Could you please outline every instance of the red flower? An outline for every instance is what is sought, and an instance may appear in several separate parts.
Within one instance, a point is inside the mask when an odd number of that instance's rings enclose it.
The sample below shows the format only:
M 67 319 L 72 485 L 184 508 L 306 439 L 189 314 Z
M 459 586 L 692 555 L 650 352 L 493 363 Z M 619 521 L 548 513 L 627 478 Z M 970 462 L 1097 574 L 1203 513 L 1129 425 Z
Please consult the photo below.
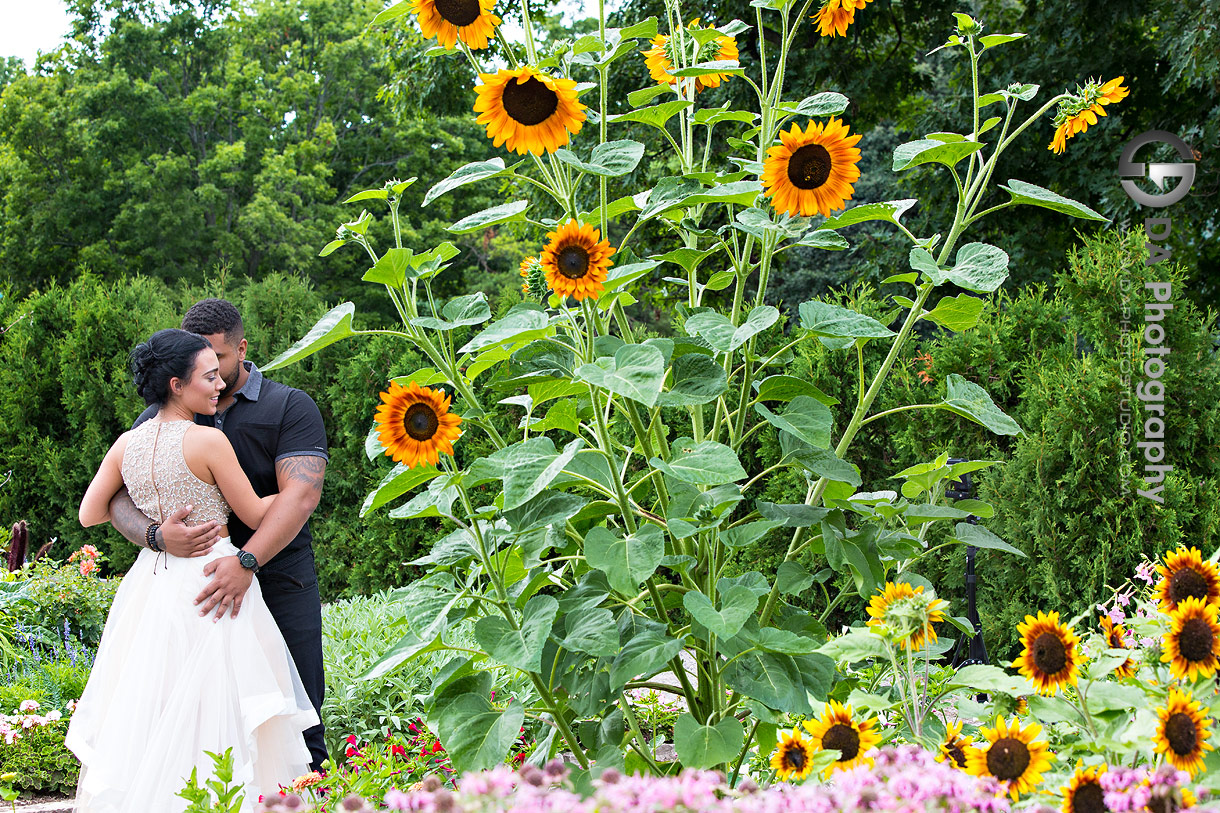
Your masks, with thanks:
M 431 752 L 433 754 L 441 752 L 445 750 L 439 740 L 437 740 L 432 747 Z
M 393 756 L 406 756 L 406 750 L 404 746 L 395 744 L 397 745 L 392 745 L 391 752 Z

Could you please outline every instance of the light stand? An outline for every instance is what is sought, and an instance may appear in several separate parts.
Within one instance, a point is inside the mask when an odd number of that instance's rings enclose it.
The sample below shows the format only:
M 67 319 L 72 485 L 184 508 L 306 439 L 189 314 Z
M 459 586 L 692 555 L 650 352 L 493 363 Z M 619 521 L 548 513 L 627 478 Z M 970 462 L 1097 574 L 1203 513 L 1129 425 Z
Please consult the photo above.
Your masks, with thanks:
M 982 633 L 981 626 L 976 604 L 976 591 L 977 579 L 975 571 L 975 558 L 977 547 L 967 544 L 966 551 L 965 579 L 967 602 L 967 618 L 973 626 L 975 633 L 966 643 L 961 637 L 956 643 L 951 663 L 956 667 L 978 664 L 987 664 L 989 660 Z M 973 486 L 970 473 L 966 471 L 958 480 L 950 481 L 946 489 L 946 497 L 953 500 L 970 499 L 973 495 Z M 972 514 L 965 518 L 965 522 L 978 525 L 978 517 Z M 954 464 L 966 461 L 959 458 L 950 458 L 948 462 Z

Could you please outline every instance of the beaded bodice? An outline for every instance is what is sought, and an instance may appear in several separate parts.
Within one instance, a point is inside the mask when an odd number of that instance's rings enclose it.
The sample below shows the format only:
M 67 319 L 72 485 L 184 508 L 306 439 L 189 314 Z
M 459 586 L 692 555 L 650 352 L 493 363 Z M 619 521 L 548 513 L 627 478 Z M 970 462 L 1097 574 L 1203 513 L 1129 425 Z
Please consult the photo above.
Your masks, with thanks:
M 149 420 L 131 431 L 123 456 L 121 472 L 130 496 L 137 507 L 151 519 L 162 522 L 175 510 L 189 504 L 194 507 L 185 524 L 194 525 L 211 520 L 227 525 L 230 509 L 218 487 L 200 480 L 187 466 L 183 452 L 183 442 L 186 432 L 195 424 L 186 420 L 167 422 Z

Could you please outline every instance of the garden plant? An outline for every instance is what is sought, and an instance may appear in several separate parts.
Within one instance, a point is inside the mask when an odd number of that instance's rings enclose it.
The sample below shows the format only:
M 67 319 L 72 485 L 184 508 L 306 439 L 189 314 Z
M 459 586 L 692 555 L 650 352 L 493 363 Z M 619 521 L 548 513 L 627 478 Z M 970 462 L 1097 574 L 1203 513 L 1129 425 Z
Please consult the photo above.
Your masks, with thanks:
M 537 228 L 539 254 L 521 261 L 524 300 L 496 318 L 482 292 L 439 301 L 432 287 L 457 253 L 448 242 L 426 250 L 403 245 L 400 200 L 411 179 L 355 194 L 348 202 L 381 202 L 391 223 L 393 246 L 373 245 L 368 211 L 341 226 L 323 256 L 348 246 L 368 253 L 367 282 L 384 287 L 403 323 L 395 330 L 357 330 L 353 304 L 338 305 L 265 370 L 288 365 L 351 336 L 389 333 L 431 365 L 390 382 L 367 440 L 368 455 L 388 454 L 399 463 L 361 508 L 367 515 L 414 491 L 390 516 L 443 518 L 452 528 L 419 563 L 431 571 L 403 591 L 406 634 L 365 677 L 378 678 L 424 652 L 451 651 L 426 698 L 428 720 L 458 770 L 487 769 L 503 761 L 527 720 L 538 732 L 537 765 L 563 751 L 583 770 L 666 773 L 651 751 L 627 693 L 640 689 L 673 692 L 686 707 L 672 725 L 677 758 L 685 769 L 721 768 L 735 786 L 749 754 L 776 751 L 781 776 L 858 765 L 881 736 L 847 696 L 860 681 L 849 664 L 882 659 L 860 709 L 898 710 L 899 736 L 935 749 L 946 729 L 937 712 L 951 699 L 981 692 L 1034 694 L 1031 684 L 990 666 L 963 670 L 930 693 L 939 621 L 972 632 L 913 570 L 921 558 L 953 544 L 1020 552 L 967 518 L 992 513 L 982 501 L 945 502 L 946 483 L 995 461 L 948 462 L 948 454 L 929 448 L 924 463 L 894 473 L 902 489 L 866 491 L 850 452 L 861 427 L 915 410 L 945 410 L 1004 436 L 1021 432 L 978 383 L 950 374 L 942 399 L 875 412 L 873 402 L 921 320 L 948 331 L 970 331 L 1009 271 L 1003 248 L 966 239 L 973 223 L 1034 205 L 1092 221 L 1105 219 L 1085 205 L 1020 179 L 995 180 L 1006 148 L 1021 135 L 1049 136 L 1057 153 L 1128 93 L 1120 78 L 1051 96 L 1021 82 L 985 93 L 988 50 L 1021 45 L 1022 34 L 990 34 L 964 13 L 944 46 L 970 62 L 972 118 L 894 149 L 893 171 L 934 167 L 957 193 L 940 232 L 916 236 L 901 223 L 914 199 L 851 205 L 860 151 L 842 116 L 849 100 L 833 91 L 805 95 L 784 82 L 799 30 L 813 18 L 823 36 L 842 34 L 868 2 L 756 0 L 753 21 L 699 22 L 675 0 L 666 3 L 666 18 L 610 29 L 600 6 L 597 33 L 540 53 L 526 3 L 522 45 L 508 42 L 490 3 L 411 0 L 385 10 L 374 22 L 387 24 L 413 11 L 440 54 L 468 59 L 480 76 L 473 106 L 490 139 L 520 157 L 470 163 L 428 191 L 423 204 L 486 180 L 518 190 L 521 199 L 469 215 L 449 227 L 457 235 L 515 222 Z M 832 251 L 847 247 L 846 228 L 867 221 L 886 222 L 909 247 L 909 264 L 886 281 L 911 286 L 882 320 L 817 300 L 801 303 L 788 334 L 766 293 L 782 253 L 796 245 Z M 784 374 L 794 347 L 819 341 L 860 373 L 856 397 L 842 404 L 805 380 Z M 641 339 L 629 314 L 634 286 L 653 284 L 657 268 L 681 293 L 678 336 Z M 626 122 L 651 127 L 673 153 L 660 160 L 670 173 L 650 188 L 610 200 L 610 183 L 637 170 L 646 145 L 611 135 Z M 1028 764 L 1012 774 L 989 768 L 1016 796 L 1048 762 L 1032 728 L 1001 719 L 987 737 L 1016 747 Z M 610 114 L 607 76 L 622 59 L 645 58 L 656 85 L 629 94 L 630 113 Z M 758 486 L 782 467 L 805 474 L 805 500 L 784 505 L 756 499 Z M 849 594 L 870 601 L 870 627 L 830 637 L 824 621 Z M 755 111 L 703 105 L 703 94 L 725 82 L 746 82 L 759 103 Z M 777 33 L 778 46 L 759 36 L 759 75 L 750 77 L 738 62 L 735 37 L 752 27 Z M 752 550 L 770 533 L 787 538 L 783 562 L 773 574 L 748 569 Z M 529 693 L 493 700 L 488 665 L 509 667 L 528 679 Z M 782 458 L 764 467 L 741 452 L 757 432 L 777 435 Z M 640 258 L 633 243 L 646 225 L 669 234 L 672 249 Z M 712 133 L 726 130 L 734 154 L 726 165 L 710 165 Z M 876 369 L 864 371 L 864 346 L 876 341 L 889 349 Z M 805 759 L 806 735 L 786 731 L 794 718 L 806 718 L 817 756 Z M 508 408 L 525 412 L 514 432 L 505 432 L 494 418 Z M 475 435 L 490 445 L 490 455 L 462 455 Z M 501 45 L 497 64 L 482 52 L 493 38 Z M 830 592 L 834 574 L 847 576 L 847 589 Z M 1055 616 L 1036 630 L 1059 634 Z M 468 623 L 474 645 L 454 635 Z

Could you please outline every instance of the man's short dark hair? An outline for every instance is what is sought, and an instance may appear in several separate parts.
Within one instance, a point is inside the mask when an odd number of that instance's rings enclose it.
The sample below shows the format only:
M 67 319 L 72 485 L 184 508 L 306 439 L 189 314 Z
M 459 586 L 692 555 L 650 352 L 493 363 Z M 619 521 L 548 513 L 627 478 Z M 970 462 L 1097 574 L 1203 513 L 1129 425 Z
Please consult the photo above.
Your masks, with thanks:
M 205 336 L 223 333 L 228 344 L 235 345 L 244 337 L 244 329 L 241 317 L 235 306 L 230 301 L 214 298 L 197 301 L 183 317 L 181 329 Z

